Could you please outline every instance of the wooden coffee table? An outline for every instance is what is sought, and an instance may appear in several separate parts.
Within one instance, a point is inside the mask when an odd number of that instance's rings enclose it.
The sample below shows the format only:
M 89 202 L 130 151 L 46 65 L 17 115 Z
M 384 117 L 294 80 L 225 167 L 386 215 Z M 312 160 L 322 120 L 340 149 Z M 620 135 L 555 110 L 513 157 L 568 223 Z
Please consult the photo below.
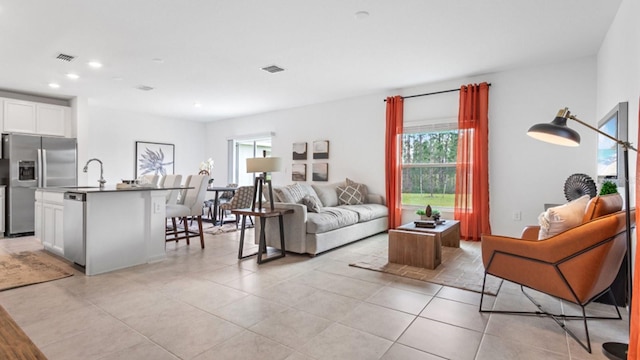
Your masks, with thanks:
M 447 220 L 444 224 L 438 225 L 434 228 L 424 228 L 416 227 L 413 222 L 403 225 L 394 230 L 389 230 L 388 262 L 431 269 L 435 269 L 442 261 L 442 251 L 441 246 L 455 247 L 459 247 L 460 235 L 459 221 L 453 220 Z
M 439 239 L 442 246 L 453 247 L 460 248 L 460 222 L 456 220 L 445 220 L 445 224 L 438 225 L 434 228 L 426 228 L 416 227 L 413 222 L 398 227 L 397 230 L 402 230 L 414 232 L 433 234 Z

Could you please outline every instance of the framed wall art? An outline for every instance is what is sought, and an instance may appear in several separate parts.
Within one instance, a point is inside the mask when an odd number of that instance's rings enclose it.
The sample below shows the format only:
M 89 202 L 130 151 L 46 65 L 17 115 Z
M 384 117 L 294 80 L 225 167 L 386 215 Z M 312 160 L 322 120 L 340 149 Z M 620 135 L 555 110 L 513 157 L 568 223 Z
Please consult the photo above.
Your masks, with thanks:
M 292 164 L 292 181 L 306 181 L 306 164 Z
M 307 143 L 305 142 L 296 142 L 298 143 L 293 143 L 293 152 L 292 159 L 295 160 L 306 160 L 307 158 Z
M 315 181 L 328 181 L 328 163 L 314 163 L 312 166 L 312 180 Z
M 163 176 L 169 174 L 174 174 L 175 168 L 174 160 L 175 152 L 175 145 L 173 144 L 136 141 L 135 146 L 135 177 L 137 178 L 143 175 L 158 175 Z
M 313 144 L 313 159 L 328 159 L 329 157 L 329 141 L 325 140 L 321 141 L 314 141 Z

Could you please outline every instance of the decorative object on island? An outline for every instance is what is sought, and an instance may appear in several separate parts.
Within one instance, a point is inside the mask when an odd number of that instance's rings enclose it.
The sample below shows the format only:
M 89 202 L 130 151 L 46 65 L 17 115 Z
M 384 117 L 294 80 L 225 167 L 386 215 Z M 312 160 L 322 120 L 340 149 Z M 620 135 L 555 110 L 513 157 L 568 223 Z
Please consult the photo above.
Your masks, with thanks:
M 314 141 L 313 144 L 313 159 L 328 159 L 329 157 L 329 141 L 323 140 L 325 141 Z
M 328 181 L 328 163 L 314 163 L 312 166 L 312 180 L 315 181 Z
M 534 125 L 528 130 L 527 134 L 532 137 L 539 140 L 555 144 L 567 146 L 578 146 L 580 143 L 580 135 L 574 130 L 567 126 L 567 120 L 570 119 L 596 132 L 602 136 L 612 141 L 623 150 L 623 170 L 625 194 L 624 199 L 625 208 L 626 238 L 627 249 L 625 257 L 626 265 L 628 310 L 631 315 L 632 293 L 632 270 L 631 251 L 632 247 L 631 224 L 630 198 L 629 179 L 629 166 L 628 153 L 629 149 L 638 152 L 627 140 L 621 140 L 586 123 L 571 114 L 567 107 L 559 111 L 554 120 L 550 123 L 543 123 Z M 602 346 L 603 353 L 610 359 L 627 359 L 628 344 L 613 342 L 605 342 Z
M 305 142 L 300 142 L 296 143 L 293 143 L 293 148 L 292 159 L 295 160 L 307 160 L 307 143 Z
M 255 177 L 253 200 L 251 210 L 256 211 L 256 200 L 258 204 L 258 210 L 262 210 L 262 199 L 263 195 L 262 193 L 263 187 L 266 183 L 268 186 L 268 194 L 270 205 L 270 210 L 274 211 L 272 184 L 271 179 L 267 179 L 267 172 L 273 172 L 280 171 L 281 165 L 281 159 L 277 157 L 266 157 L 266 151 L 263 151 L 263 158 L 247 158 L 246 161 L 247 173 L 261 173 Z
M 306 181 L 306 164 L 292 164 L 292 181 Z
M 135 152 L 136 159 L 135 178 L 137 178 L 141 175 L 154 174 L 163 176 L 169 174 L 174 174 L 174 152 L 175 147 L 173 144 L 136 141 L 136 154 Z
M 597 191 L 595 183 L 592 178 L 585 174 L 578 173 L 569 176 L 566 180 L 564 186 L 564 191 L 565 197 L 567 201 L 571 201 L 579 198 L 583 196 L 588 194 L 591 199 L 597 195 Z
M 617 186 L 614 182 L 610 181 L 604 181 L 601 186 L 601 187 L 599 195 L 604 195 L 618 193 Z

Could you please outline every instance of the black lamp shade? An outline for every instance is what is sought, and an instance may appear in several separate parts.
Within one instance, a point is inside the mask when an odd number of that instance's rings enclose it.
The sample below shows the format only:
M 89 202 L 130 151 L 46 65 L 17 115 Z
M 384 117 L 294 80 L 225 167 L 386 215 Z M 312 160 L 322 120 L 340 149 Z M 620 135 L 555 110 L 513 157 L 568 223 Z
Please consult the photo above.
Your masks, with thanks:
M 577 147 L 580 143 L 580 134 L 566 125 L 566 118 L 558 116 L 550 123 L 542 123 L 534 125 L 528 130 L 527 135 L 528 135 L 538 140 L 560 145 Z

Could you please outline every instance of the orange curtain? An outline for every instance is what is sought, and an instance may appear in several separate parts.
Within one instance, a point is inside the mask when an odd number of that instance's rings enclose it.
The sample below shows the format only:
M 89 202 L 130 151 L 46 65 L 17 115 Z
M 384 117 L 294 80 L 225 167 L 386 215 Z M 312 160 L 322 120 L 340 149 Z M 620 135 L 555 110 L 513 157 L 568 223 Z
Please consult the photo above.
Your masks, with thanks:
M 640 259 L 640 246 L 636 243 L 635 261 L 631 261 L 634 265 L 632 281 L 632 297 L 630 301 L 631 305 L 630 324 L 630 335 L 627 359 L 638 359 L 640 355 L 640 266 L 638 266 L 637 260 Z M 636 162 L 636 182 L 635 186 L 636 200 L 635 198 L 636 208 L 640 203 L 640 188 L 638 185 L 638 176 L 640 176 L 640 156 L 638 156 Z M 636 212 L 636 235 L 636 239 L 640 239 L 640 228 L 637 224 L 640 224 L 640 212 Z M 640 123 L 640 111 L 639 109 L 638 119 Z M 639 139 L 640 137 L 640 128 L 639 130 Z
M 401 225 L 401 179 L 402 171 L 401 167 L 402 163 L 401 158 L 401 140 L 403 128 L 403 105 L 404 99 L 400 96 L 395 96 L 386 98 L 386 126 L 385 149 L 385 161 L 386 193 L 387 205 L 389 210 L 388 223 L 389 229 L 394 229 Z
M 479 241 L 482 234 L 491 234 L 489 219 L 488 148 L 488 101 L 489 85 L 485 82 L 480 84 L 469 84 L 460 88 L 460 93 L 458 123 L 458 141 L 456 175 L 456 185 L 454 209 L 454 218 L 460 222 L 461 239 Z

